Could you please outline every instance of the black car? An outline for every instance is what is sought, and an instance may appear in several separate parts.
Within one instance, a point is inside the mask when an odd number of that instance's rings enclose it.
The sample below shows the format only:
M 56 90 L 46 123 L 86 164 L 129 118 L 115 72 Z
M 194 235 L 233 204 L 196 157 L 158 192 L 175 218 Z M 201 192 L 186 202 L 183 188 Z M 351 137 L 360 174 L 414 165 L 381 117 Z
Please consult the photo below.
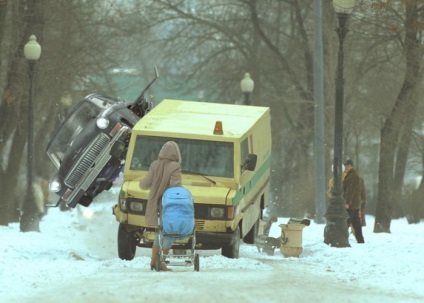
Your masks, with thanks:
M 93 94 L 86 97 L 76 105 L 48 145 L 47 153 L 59 171 L 50 181 L 50 190 L 62 197 L 58 203 L 64 201 L 68 207 L 75 207 L 77 203 L 88 206 L 96 195 L 104 190 L 110 189 L 113 181 L 118 175 L 123 163 L 125 150 L 131 129 L 140 118 L 127 108 L 124 103 L 101 95 Z
M 52 138 L 47 148 L 47 153 L 58 170 L 49 183 L 49 189 L 61 197 L 55 206 L 64 205 L 72 208 L 79 204 L 88 207 L 94 198 L 103 191 L 111 188 L 113 182 L 119 175 L 124 163 L 131 131 L 137 121 L 147 113 L 151 106 L 144 98 L 144 93 L 158 77 L 156 69 L 156 76 L 144 90 L 135 102 L 122 101 L 117 99 L 97 94 L 88 95 L 73 108 Z

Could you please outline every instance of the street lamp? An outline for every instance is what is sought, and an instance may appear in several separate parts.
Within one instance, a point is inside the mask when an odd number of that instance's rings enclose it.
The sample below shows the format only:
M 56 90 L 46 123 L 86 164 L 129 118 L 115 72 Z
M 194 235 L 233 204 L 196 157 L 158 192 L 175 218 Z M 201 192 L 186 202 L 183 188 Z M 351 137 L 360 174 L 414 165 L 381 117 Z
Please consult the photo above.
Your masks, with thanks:
M 331 192 L 331 197 L 329 200 L 329 206 L 325 215 L 327 221 L 324 233 L 324 242 L 334 247 L 350 247 L 348 239 L 349 236 L 347 222 L 348 215 L 344 206 L 344 202 L 342 190 L 342 158 L 343 136 L 343 113 L 344 91 L 343 64 L 343 41 L 348 31 L 346 27 L 346 23 L 355 3 L 355 0 L 333 0 L 333 5 L 338 17 L 339 26 L 336 30 L 338 35 L 339 43 L 338 57 L 335 98 L 335 115 L 334 154 L 333 171 L 334 185 Z
M 250 96 L 254 88 L 254 82 L 251 78 L 249 73 L 245 73 L 244 78 L 241 80 L 240 85 L 241 90 L 244 95 L 244 104 L 246 105 L 250 105 Z
M 37 41 L 35 35 L 31 35 L 28 41 L 24 47 L 24 55 L 28 62 L 29 79 L 30 81 L 28 105 L 28 129 L 27 152 L 27 182 L 26 195 L 22 209 L 22 215 L 20 219 L 20 229 L 22 232 L 33 231 L 39 231 L 39 219 L 33 191 L 33 166 L 34 124 L 33 101 L 33 87 L 35 72 L 35 65 L 41 54 L 41 47 Z

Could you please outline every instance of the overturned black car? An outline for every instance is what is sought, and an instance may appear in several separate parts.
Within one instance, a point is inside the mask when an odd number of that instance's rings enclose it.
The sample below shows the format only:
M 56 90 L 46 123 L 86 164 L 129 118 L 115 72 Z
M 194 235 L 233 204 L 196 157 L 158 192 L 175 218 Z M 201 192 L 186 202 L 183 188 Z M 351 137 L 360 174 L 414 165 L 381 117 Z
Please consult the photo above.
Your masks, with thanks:
M 144 94 L 149 87 L 159 77 L 156 69 L 156 76 L 134 102 L 123 101 L 98 94 L 92 94 L 87 96 L 74 107 L 54 135 L 47 147 L 47 153 L 58 170 L 55 176 L 50 180 L 49 189 L 61 197 L 55 206 L 64 205 L 73 208 L 78 204 L 89 206 L 93 199 L 104 190 L 109 190 L 123 167 L 131 131 L 135 124 L 150 110 L 151 106 L 145 99 Z

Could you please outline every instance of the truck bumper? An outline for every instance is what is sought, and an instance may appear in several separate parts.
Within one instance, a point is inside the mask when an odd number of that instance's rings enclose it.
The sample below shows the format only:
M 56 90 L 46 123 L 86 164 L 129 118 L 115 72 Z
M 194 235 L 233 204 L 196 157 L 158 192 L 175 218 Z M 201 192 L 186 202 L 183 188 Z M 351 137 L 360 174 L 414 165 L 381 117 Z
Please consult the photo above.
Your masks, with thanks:
M 224 246 L 228 246 L 234 243 L 236 237 L 235 233 L 214 233 L 200 232 L 196 232 L 196 246 L 200 249 L 218 249 L 223 247 Z
M 235 233 L 215 233 L 195 232 L 196 245 L 196 249 L 205 250 L 210 250 L 219 249 L 225 246 L 231 245 L 235 240 Z M 178 243 L 174 242 L 172 248 L 191 249 L 193 242 L 193 237 L 190 237 L 187 242 L 183 243 Z M 146 242 L 142 241 L 136 245 L 142 247 L 152 247 L 152 242 Z

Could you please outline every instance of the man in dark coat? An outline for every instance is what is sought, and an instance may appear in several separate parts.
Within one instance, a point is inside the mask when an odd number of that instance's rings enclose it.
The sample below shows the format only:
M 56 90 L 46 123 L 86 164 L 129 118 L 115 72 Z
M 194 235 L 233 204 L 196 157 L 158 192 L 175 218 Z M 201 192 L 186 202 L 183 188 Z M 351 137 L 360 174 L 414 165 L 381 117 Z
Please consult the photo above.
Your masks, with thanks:
M 354 232 L 355 237 L 358 243 L 364 243 L 364 240 L 362 232 L 362 226 L 359 211 L 361 204 L 361 193 L 363 190 L 363 183 L 361 182 L 361 178 L 353 167 L 353 162 L 350 158 L 343 164 L 345 165 L 346 175 L 343 181 L 343 192 L 345 203 L 345 207 L 349 215 L 348 226 L 352 225 Z

